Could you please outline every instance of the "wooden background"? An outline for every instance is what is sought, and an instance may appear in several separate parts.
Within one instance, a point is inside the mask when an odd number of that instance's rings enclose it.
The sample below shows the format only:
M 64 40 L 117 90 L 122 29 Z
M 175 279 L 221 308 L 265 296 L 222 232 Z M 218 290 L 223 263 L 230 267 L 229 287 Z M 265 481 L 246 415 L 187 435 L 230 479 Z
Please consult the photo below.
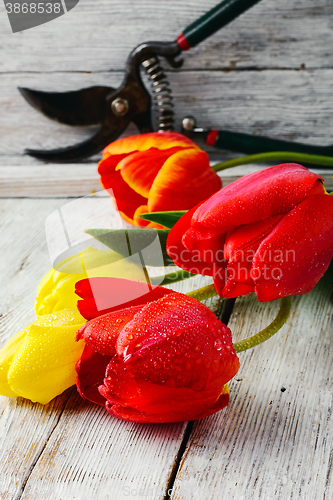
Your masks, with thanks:
M 0 498 L 14 500 L 44 498 L 62 500 L 142 498 L 165 499 L 169 493 L 172 500 L 209 499 L 310 499 L 327 500 L 332 498 L 332 362 L 332 276 L 330 272 L 312 293 L 295 301 L 291 318 L 278 336 L 256 349 L 240 355 L 241 369 L 231 384 L 231 404 L 226 410 L 195 424 L 139 425 L 113 420 L 102 410 L 80 400 L 73 388 L 44 407 L 18 399 L 0 398 L 1 469 L 0 474 Z M 191 22 L 216 4 L 215 0 L 153 0 L 81 0 L 72 11 L 50 23 L 14 35 L 11 31 L 4 5 L 0 4 L 0 206 L 1 241 L 0 344 L 34 319 L 33 306 L 38 282 L 50 266 L 45 240 L 44 223 L 47 216 L 71 197 L 86 195 L 100 189 L 96 168 L 97 157 L 75 165 L 45 164 L 22 154 L 26 147 L 47 149 L 77 143 L 92 134 L 93 130 L 75 129 L 48 120 L 29 106 L 17 91 L 17 86 L 48 90 L 69 90 L 96 84 L 120 85 L 127 55 L 137 44 L 151 40 L 171 41 Z M 194 114 L 200 125 L 324 145 L 333 143 L 333 3 L 329 0 L 262 0 L 259 4 L 196 48 L 184 54 L 185 63 L 180 71 L 171 71 L 165 66 L 173 89 L 178 130 L 183 115 Z M 247 336 L 267 324 L 278 306 L 258 305 L 253 296 L 236 301 L 230 322 L 234 337 Z M 226 183 L 259 167 L 254 165 L 225 171 L 223 175 Z M 211 153 L 212 160 L 235 157 L 231 152 Z M 331 189 L 333 171 L 320 170 Z M 223 309 L 223 304 L 216 300 L 209 303 L 219 315 Z

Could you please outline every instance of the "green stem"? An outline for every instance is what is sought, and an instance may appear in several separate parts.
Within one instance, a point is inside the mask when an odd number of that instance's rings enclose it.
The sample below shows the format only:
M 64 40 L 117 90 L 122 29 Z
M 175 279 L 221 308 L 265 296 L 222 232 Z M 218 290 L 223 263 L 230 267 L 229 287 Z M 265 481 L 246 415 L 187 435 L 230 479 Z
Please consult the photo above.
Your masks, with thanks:
M 284 324 L 286 321 L 288 319 L 291 307 L 291 297 L 286 297 L 281 299 L 280 305 L 280 309 L 276 317 L 271 324 L 256 334 L 248 338 L 233 344 L 234 348 L 237 353 L 247 350 L 256 346 L 264 342 L 274 335 Z
M 256 334 L 248 338 L 233 344 L 234 349 L 238 353 L 254 347 L 264 342 L 278 332 L 285 323 L 289 316 L 291 308 L 291 296 L 280 299 L 280 308 L 278 313 L 274 320 L 265 328 Z M 202 301 L 214 296 L 217 295 L 214 285 L 212 284 L 185 294 L 197 300 Z
M 220 163 L 213 166 L 212 169 L 217 172 L 230 168 L 237 166 L 251 163 L 255 163 L 269 161 L 277 161 L 306 163 L 320 165 L 333 166 L 333 157 L 322 156 L 316 155 L 312 155 L 300 153 L 286 152 L 269 152 L 267 153 L 263 153 L 240 157 L 235 159 Z
M 151 285 L 158 285 L 163 286 L 168 284 L 172 284 L 192 277 L 196 275 L 183 270 L 179 270 L 181 271 L 175 271 L 175 272 L 164 275 L 165 276 L 150 277 L 150 281 Z
M 213 284 L 212 284 L 193 291 L 186 294 L 187 295 L 200 301 L 205 300 L 216 295 L 217 295 L 217 293 Z

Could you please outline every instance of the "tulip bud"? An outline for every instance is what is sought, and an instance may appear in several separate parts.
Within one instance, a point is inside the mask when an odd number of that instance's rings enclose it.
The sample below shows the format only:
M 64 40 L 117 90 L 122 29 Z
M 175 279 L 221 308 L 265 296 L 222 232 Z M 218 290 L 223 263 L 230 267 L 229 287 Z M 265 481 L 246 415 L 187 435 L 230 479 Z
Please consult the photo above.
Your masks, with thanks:
M 115 141 L 105 148 L 98 170 L 103 187 L 108 190 L 115 200 L 118 209 L 122 217 L 131 224 L 144 226 L 149 223 L 138 218 L 141 213 L 150 212 L 189 209 L 219 190 L 222 184 L 220 178 L 210 167 L 208 155 L 186 136 L 175 132 L 166 132 L 160 133 L 154 132 L 129 137 Z M 149 227 L 161 227 L 150 222 Z
M 79 281 L 89 277 L 97 277 L 104 276 L 124 278 L 135 280 L 146 281 L 142 266 L 138 266 L 131 258 L 125 259 L 117 253 L 111 250 L 98 250 L 90 247 L 82 252 L 66 259 L 49 271 L 43 278 L 38 286 L 36 304 L 35 308 L 37 316 L 40 316 L 64 309 L 76 309 L 77 300 L 78 298 L 75 292 L 75 284 Z
M 45 404 L 74 384 L 76 376 L 75 365 L 82 353 L 84 346 L 83 342 L 75 343 L 75 333 L 84 322 L 82 316 L 75 310 L 66 310 L 43 316 L 15 335 L 0 351 L 0 394 L 11 397 L 23 397 L 39 403 Z
M 216 319 L 215 315 L 205 306 L 193 298 L 176 292 L 172 292 L 145 305 L 138 305 L 106 314 L 89 321 L 78 332 L 77 339 L 84 339 L 86 346 L 82 356 L 77 365 L 77 387 L 82 396 L 99 404 L 104 404 L 109 413 L 124 420 L 140 422 L 172 422 L 199 419 L 214 413 L 228 404 L 229 394 L 227 383 L 239 370 L 239 361 L 233 348 L 231 333 L 228 327 Z

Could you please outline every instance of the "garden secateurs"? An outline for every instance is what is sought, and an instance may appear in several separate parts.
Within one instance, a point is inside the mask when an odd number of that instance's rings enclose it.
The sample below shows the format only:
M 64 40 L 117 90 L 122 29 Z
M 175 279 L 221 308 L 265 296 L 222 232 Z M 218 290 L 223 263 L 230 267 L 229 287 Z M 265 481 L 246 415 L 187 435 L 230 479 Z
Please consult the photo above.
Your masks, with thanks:
M 154 131 L 151 114 L 154 104 L 158 117 L 158 131 L 174 130 L 173 100 L 170 85 L 160 64 L 159 57 L 165 58 L 172 68 L 179 68 L 183 62 L 179 57 L 182 52 L 192 48 L 256 4 L 260 0 L 224 0 L 190 25 L 173 42 L 148 42 L 139 45 L 131 52 L 126 62 L 125 75 L 121 86 L 117 89 L 105 86 L 95 86 L 75 91 L 63 92 L 45 92 L 19 87 L 20 92 L 31 105 L 47 116 L 67 125 L 86 126 L 99 124 L 100 128 L 95 135 L 80 144 L 65 148 L 46 151 L 28 149 L 25 153 L 45 161 L 64 163 L 79 161 L 99 152 L 122 134 L 130 122 L 134 123 L 142 134 Z M 249 154 L 271 151 L 282 151 L 302 153 L 313 155 L 333 156 L 333 146 L 315 146 L 228 131 L 204 130 L 197 127 L 194 117 L 185 117 L 182 124 L 182 131 L 194 139 L 202 137 L 207 145 L 226 150 Z M 152 90 L 150 94 L 143 83 L 140 72 L 142 66 L 150 79 Z

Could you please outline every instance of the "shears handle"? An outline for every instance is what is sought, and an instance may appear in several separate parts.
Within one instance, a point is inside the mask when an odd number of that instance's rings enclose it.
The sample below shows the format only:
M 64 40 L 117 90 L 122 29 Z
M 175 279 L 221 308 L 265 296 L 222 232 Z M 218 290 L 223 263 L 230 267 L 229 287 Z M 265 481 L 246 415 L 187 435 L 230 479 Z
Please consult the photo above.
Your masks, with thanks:
M 195 46 L 210 36 L 218 30 L 236 18 L 261 0 L 224 0 L 197 20 L 184 29 L 183 33 L 177 37 L 178 44 L 182 50 L 187 50 Z
M 228 131 L 219 130 L 210 130 L 207 135 L 206 144 L 219 149 L 223 149 L 248 154 L 264 153 L 273 151 L 302 153 L 307 154 L 314 155 L 333 156 L 333 145 L 325 146 L 318 146 L 269 138 Z

